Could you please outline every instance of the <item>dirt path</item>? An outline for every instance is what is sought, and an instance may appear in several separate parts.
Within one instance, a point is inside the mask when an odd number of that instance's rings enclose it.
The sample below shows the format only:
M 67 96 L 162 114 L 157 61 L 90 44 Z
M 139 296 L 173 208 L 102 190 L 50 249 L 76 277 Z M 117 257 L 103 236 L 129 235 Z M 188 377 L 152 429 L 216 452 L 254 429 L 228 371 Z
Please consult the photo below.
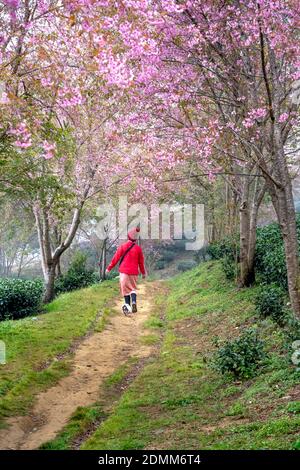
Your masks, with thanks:
M 139 286 L 140 302 L 137 316 L 126 317 L 120 313 L 120 300 L 113 306 L 114 314 L 110 316 L 104 330 L 100 333 L 96 333 L 84 340 L 76 351 L 74 357 L 72 373 L 63 379 L 56 385 L 39 395 L 33 408 L 28 416 L 16 417 L 8 420 L 9 428 L 0 430 L 0 449 L 12 449 L 25 450 L 36 449 L 43 443 L 54 438 L 57 432 L 61 430 L 78 406 L 87 406 L 93 404 L 99 397 L 99 391 L 104 380 L 110 375 L 131 356 L 148 357 L 152 351 L 152 347 L 143 345 L 139 339 L 143 334 L 147 333 L 143 325 L 151 311 L 151 298 L 149 294 L 150 288 L 146 296 L 145 284 Z M 150 285 L 152 293 L 154 285 Z

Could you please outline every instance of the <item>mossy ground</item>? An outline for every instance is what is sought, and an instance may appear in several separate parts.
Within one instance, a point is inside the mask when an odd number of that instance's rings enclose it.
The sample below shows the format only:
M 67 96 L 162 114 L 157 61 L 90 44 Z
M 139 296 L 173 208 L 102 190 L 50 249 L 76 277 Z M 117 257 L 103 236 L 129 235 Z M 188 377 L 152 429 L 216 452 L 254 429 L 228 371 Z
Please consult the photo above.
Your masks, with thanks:
M 77 410 L 68 424 L 54 440 L 43 445 L 42 449 L 69 449 L 73 448 L 107 450 L 150 449 L 300 449 L 300 374 L 292 363 L 284 330 L 270 320 L 260 320 L 255 313 L 254 302 L 258 287 L 239 289 L 225 277 L 218 262 L 207 262 L 168 281 L 163 282 L 152 313 L 145 325 L 150 331 L 142 340 L 155 346 L 155 354 L 142 365 L 136 358 L 131 358 L 108 379 L 95 405 Z M 29 319 L 23 321 L 24 331 L 20 322 L 6 325 L 8 342 L 13 336 L 13 328 L 17 333 L 11 353 L 8 370 L 2 376 L 2 415 L 26 409 L 37 390 L 48 386 L 68 371 L 68 360 L 58 361 L 45 370 L 37 373 L 36 366 L 66 350 L 74 338 L 84 334 L 102 302 L 116 293 L 116 286 L 108 283 L 103 291 L 98 287 L 61 297 L 50 306 L 47 315 L 41 315 L 36 323 Z M 211 367 L 210 360 L 218 342 L 237 337 L 248 327 L 257 327 L 268 354 L 268 358 L 252 379 L 242 380 L 222 376 Z M 73 321 L 75 311 L 78 322 Z
M 45 307 L 45 313 L 35 316 L 16 321 L 12 320 L 5 321 L 0 323 L 0 339 L 6 343 L 6 365 L 0 365 L 0 419 L 3 427 L 5 417 L 14 415 L 25 414 L 31 405 L 37 393 L 51 386 L 61 378 L 69 373 L 70 369 L 72 353 L 72 344 L 85 335 L 90 329 L 98 331 L 103 328 L 108 310 L 106 306 L 107 302 L 116 295 L 118 288 L 116 282 L 110 281 L 101 285 L 97 285 L 78 291 L 61 295 L 50 304 Z
M 299 411 L 300 375 L 292 364 L 287 350 L 283 331 L 269 320 L 261 321 L 256 317 L 253 300 L 258 288 L 238 289 L 225 278 L 218 263 L 208 262 L 169 281 L 169 295 L 158 299 L 156 312 L 147 323 L 154 333 L 163 328 L 166 333 L 159 354 L 151 360 L 123 394 L 109 415 L 82 445 L 82 449 L 256 449 L 299 449 L 300 416 Z M 210 356 L 216 348 L 216 341 L 237 337 L 248 326 L 258 326 L 261 338 L 265 341 L 268 359 L 255 378 L 245 381 L 239 381 L 220 375 L 210 367 Z M 161 312 L 166 312 L 163 322 Z

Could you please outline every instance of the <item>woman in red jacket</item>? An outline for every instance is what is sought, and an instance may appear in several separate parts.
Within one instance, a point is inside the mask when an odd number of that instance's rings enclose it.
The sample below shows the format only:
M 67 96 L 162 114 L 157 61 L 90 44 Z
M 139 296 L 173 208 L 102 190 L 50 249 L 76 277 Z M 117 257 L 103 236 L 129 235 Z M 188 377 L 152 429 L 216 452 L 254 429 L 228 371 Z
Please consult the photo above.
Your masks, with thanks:
M 120 260 L 119 268 L 120 276 L 120 286 L 121 292 L 124 297 L 125 303 L 122 308 L 124 314 L 128 314 L 131 311 L 136 314 L 137 310 L 137 296 L 136 291 L 138 274 L 141 273 L 144 279 L 146 275 L 146 272 L 144 264 L 144 256 L 141 247 L 136 244 L 140 228 L 136 227 L 128 233 L 128 241 L 119 246 L 109 265 L 106 270 L 108 274 Z M 132 308 L 130 307 L 132 302 Z

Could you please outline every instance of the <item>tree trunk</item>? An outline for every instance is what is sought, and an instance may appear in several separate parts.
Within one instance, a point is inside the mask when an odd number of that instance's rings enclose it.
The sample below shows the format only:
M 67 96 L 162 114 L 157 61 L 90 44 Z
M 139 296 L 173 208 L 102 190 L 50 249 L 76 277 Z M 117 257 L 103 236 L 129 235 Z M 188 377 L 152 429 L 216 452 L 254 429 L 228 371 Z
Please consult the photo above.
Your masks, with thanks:
M 281 163 L 276 162 L 276 177 L 281 183 L 280 188 L 267 179 L 267 185 L 278 220 L 283 239 L 287 272 L 288 290 L 292 308 L 296 316 L 300 317 L 299 274 L 299 252 L 296 222 L 296 214 L 294 204 L 291 179 L 288 172 L 286 162 L 281 159 Z
M 254 266 L 253 259 L 250 265 L 248 256 L 249 242 L 249 236 L 250 220 L 248 207 L 245 201 L 241 204 L 240 213 L 240 284 L 244 287 L 248 287 L 253 284 L 255 279 Z
M 249 280 L 249 285 L 252 285 L 255 281 L 255 256 L 256 240 L 256 236 L 257 220 L 258 210 L 260 206 L 260 202 L 253 201 L 252 209 L 250 215 L 249 231 L 248 252 L 248 263 L 250 275 Z
M 240 284 L 245 287 L 251 286 L 255 281 L 255 258 L 256 234 L 258 211 L 266 191 L 266 183 L 260 184 L 259 176 L 254 178 L 254 186 L 250 193 L 251 186 L 253 181 L 249 180 L 249 177 L 244 177 L 244 181 L 242 183 L 241 197 L 240 214 Z M 256 166 L 252 170 L 257 171 Z
M 56 277 L 58 278 L 62 276 L 61 263 L 61 261 L 60 257 L 59 257 L 56 268 Z
M 295 209 L 294 206 L 292 192 L 291 183 L 286 185 L 278 191 L 277 208 L 277 213 L 283 239 L 286 263 L 287 271 L 288 290 L 291 303 L 295 315 L 300 316 L 299 278 L 299 252 L 297 234 Z
M 0 275 L 3 275 L 4 273 L 4 267 L 5 263 L 4 258 L 4 252 L 2 248 L 0 246 Z
M 250 215 L 249 230 L 248 253 L 248 264 L 250 272 L 252 272 L 252 276 L 250 279 L 252 285 L 255 281 L 255 257 L 256 239 L 256 235 L 258 212 L 266 192 L 266 185 L 265 181 L 259 190 L 259 185 L 261 181 L 258 176 L 255 180 L 254 190 L 252 199 Z
M 292 308 L 296 316 L 300 317 L 299 273 L 299 252 L 296 222 L 296 215 L 293 196 L 292 183 L 288 167 L 284 150 L 284 145 L 282 139 L 280 127 L 276 122 L 274 125 L 274 144 L 275 166 L 275 172 L 277 180 L 281 182 L 280 186 L 275 188 L 276 195 L 276 199 L 274 207 L 277 213 L 278 218 L 283 238 L 287 271 L 288 289 Z
M 287 269 L 288 287 L 289 295 L 293 311 L 300 318 L 300 311 L 299 288 L 299 270 L 298 249 L 295 245 L 295 235 L 291 235 L 287 237 L 284 236 L 284 244 Z
M 44 303 L 48 303 L 52 301 L 54 299 L 55 293 L 54 287 L 55 283 L 56 264 L 54 263 L 50 265 L 49 264 L 47 271 L 47 279 L 45 279 L 45 290 L 44 297 L 43 299 Z
M 289 236 L 285 244 L 285 250 L 287 262 L 288 270 L 288 284 L 290 297 L 293 308 L 298 317 L 300 315 L 300 306 L 299 283 L 300 279 L 299 272 L 299 250 L 297 232 L 296 220 L 296 216 L 293 196 L 292 191 L 292 185 L 290 184 L 286 187 L 287 207 L 287 214 L 289 230 Z
M 53 300 L 55 294 L 54 289 L 54 285 L 57 266 L 59 264 L 61 256 L 70 246 L 76 234 L 80 221 L 81 210 L 83 206 L 83 202 L 82 205 L 74 209 L 73 218 L 70 228 L 65 240 L 61 241 L 60 245 L 55 248 L 54 253 L 51 247 L 50 230 L 51 228 L 49 222 L 49 214 L 45 208 L 41 209 L 38 205 L 34 206 L 33 210 L 36 222 L 40 248 L 45 285 L 45 289 L 44 302 L 47 303 Z
M 25 249 L 26 247 L 23 246 L 20 259 L 18 267 L 17 276 L 17 278 L 19 278 L 21 274 L 23 266 L 24 255 Z
M 278 72 L 280 63 L 271 44 L 267 39 L 268 54 L 270 67 L 269 68 L 271 87 L 270 87 L 266 73 L 266 67 L 264 71 L 265 80 L 267 88 L 272 89 L 272 94 L 269 93 L 271 124 L 271 128 L 272 132 L 270 146 L 273 158 L 274 172 L 276 178 L 279 183 L 271 189 L 271 195 L 274 200 L 274 207 L 276 211 L 281 229 L 284 244 L 289 295 L 293 310 L 296 316 L 300 317 L 299 272 L 299 253 L 296 223 L 296 216 L 292 188 L 292 183 L 290 175 L 284 147 L 288 134 L 284 130 L 280 121 L 280 115 L 282 112 L 282 103 L 286 90 L 280 80 L 278 80 Z M 264 52 L 264 36 L 261 31 L 262 47 L 262 52 Z
M 242 179 L 241 189 L 240 212 L 240 281 L 240 285 L 243 287 L 249 287 L 253 283 L 255 279 L 254 266 L 254 260 L 249 260 L 249 253 L 250 231 L 250 212 L 249 208 L 250 192 L 250 187 L 251 183 L 248 176 L 243 176 Z
M 101 252 L 100 263 L 100 278 L 101 280 L 105 280 L 106 279 L 106 275 L 105 270 L 106 270 L 107 252 L 107 239 L 105 239 L 104 238 Z

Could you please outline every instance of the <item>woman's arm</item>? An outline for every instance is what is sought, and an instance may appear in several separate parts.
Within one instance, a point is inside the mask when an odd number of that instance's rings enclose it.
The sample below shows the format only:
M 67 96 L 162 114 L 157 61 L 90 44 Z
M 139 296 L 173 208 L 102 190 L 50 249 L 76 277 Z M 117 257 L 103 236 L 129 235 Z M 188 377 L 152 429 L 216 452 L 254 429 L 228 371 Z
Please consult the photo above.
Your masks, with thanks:
M 141 248 L 140 247 L 138 260 L 139 266 L 140 273 L 143 275 L 144 278 L 146 275 L 146 273 L 144 261 L 144 256 Z
M 108 272 L 109 272 L 113 269 L 120 259 L 122 257 L 124 250 L 123 245 L 119 246 L 109 265 L 106 270 Z

